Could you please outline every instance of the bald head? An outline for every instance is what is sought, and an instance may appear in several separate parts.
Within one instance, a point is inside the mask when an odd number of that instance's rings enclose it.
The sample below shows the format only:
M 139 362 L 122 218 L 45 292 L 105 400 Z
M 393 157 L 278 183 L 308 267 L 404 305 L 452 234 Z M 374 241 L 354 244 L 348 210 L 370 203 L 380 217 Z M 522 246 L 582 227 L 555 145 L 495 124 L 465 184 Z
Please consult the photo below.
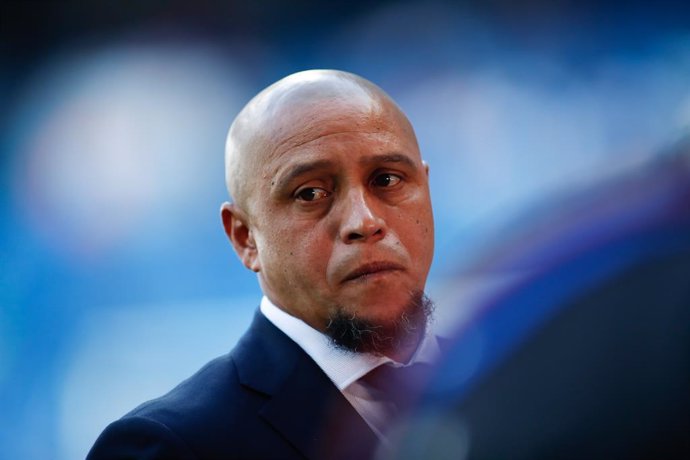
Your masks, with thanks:
M 251 207 L 251 181 L 260 180 L 261 165 L 270 157 L 313 138 L 315 129 L 324 121 L 350 123 L 359 118 L 364 119 L 386 112 L 396 120 L 404 130 L 414 137 L 414 133 L 408 120 L 395 103 L 382 89 L 365 79 L 350 73 L 334 70 L 308 70 L 287 76 L 262 91 L 249 102 L 237 116 L 230 128 L 226 144 L 225 168 L 228 191 L 236 205 L 248 212 Z
M 238 115 L 229 132 L 226 153 L 226 174 L 230 193 L 235 203 L 223 203 L 220 214 L 227 235 L 244 266 L 257 273 L 263 293 L 278 307 L 334 339 L 343 339 L 343 331 L 351 331 L 354 340 L 337 342 L 351 350 L 384 353 L 406 361 L 423 334 L 428 311 L 420 301 L 433 254 L 433 219 L 428 183 L 428 167 L 422 160 L 412 126 L 395 103 L 378 87 L 358 76 L 333 70 L 312 70 L 288 76 L 256 95 Z M 328 329 L 328 325 L 342 324 L 344 328 Z

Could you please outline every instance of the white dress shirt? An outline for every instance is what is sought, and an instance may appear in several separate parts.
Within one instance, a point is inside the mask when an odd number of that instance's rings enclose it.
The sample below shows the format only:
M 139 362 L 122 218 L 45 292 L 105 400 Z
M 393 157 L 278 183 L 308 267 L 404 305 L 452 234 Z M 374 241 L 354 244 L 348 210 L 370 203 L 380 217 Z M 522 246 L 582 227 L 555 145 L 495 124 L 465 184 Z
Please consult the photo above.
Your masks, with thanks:
M 390 363 L 395 366 L 404 366 L 416 363 L 432 363 L 440 353 L 437 339 L 428 332 L 407 364 L 399 363 L 385 356 L 378 356 L 367 353 L 355 353 L 335 347 L 328 336 L 313 328 L 300 319 L 289 314 L 272 303 L 265 295 L 261 302 L 260 309 L 263 315 L 295 342 L 312 358 L 373 430 L 381 440 L 385 440 L 380 427 L 385 426 L 386 409 L 383 402 L 377 401 L 371 397 L 366 385 L 358 380 L 381 364 Z

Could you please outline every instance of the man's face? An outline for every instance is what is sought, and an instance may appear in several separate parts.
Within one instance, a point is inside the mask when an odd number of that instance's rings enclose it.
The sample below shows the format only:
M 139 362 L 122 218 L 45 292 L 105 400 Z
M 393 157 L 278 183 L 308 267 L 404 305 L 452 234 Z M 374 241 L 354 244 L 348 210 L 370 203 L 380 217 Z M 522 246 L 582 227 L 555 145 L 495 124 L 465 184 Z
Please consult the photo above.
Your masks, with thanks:
M 377 324 L 384 324 L 397 320 L 408 305 L 413 294 L 423 292 L 433 253 L 433 219 L 428 184 L 428 169 L 421 159 L 414 135 L 400 113 L 385 103 L 368 110 L 340 102 L 323 110 L 308 109 L 289 114 L 286 122 L 272 129 L 263 162 L 249 189 L 249 227 L 256 246 L 256 265 L 263 290 L 274 303 L 323 332 L 335 311 Z

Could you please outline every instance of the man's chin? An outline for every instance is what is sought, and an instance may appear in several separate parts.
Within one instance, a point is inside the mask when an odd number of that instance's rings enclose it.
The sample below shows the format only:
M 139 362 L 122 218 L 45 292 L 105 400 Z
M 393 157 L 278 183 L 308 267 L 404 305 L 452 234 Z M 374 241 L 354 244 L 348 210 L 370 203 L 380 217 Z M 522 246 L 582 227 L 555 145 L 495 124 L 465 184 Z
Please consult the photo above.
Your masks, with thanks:
M 433 303 L 421 290 L 414 293 L 407 299 L 407 303 L 399 308 L 387 307 L 381 313 L 377 312 L 375 307 L 370 308 L 367 315 L 349 312 L 343 307 L 335 307 L 330 316 L 326 331 L 335 347 L 353 352 L 392 356 L 403 349 L 415 348 L 424 333 L 433 313 Z M 398 312 L 391 316 L 390 311 Z

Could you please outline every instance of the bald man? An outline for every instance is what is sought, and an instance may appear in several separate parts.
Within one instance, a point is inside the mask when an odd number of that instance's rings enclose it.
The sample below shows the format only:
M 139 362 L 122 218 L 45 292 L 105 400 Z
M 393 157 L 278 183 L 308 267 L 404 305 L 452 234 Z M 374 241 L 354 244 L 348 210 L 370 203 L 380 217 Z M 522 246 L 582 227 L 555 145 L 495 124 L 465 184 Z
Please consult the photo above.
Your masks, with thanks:
M 225 232 L 243 265 L 256 273 L 264 296 L 251 326 L 230 354 L 216 359 L 163 397 L 147 402 L 108 427 L 91 450 L 89 459 L 124 458 L 250 458 L 367 458 L 385 446 L 400 409 L 370 376 L 395 369 L 405 371 L 420 363 L 429 362 L 438 354 L 438 344 L 426 329 L 432 306 L 423 292 L 433 253 L 433 221 L 428 183 L 428 166 L 422 161 L 412 126 L 397 105 L 379 88 L 363 78 L 341 71 L 313 70 L 290 75 L 262 91 L 245 106 L 231 126 L 226 145 L 226 178 L 231 201 L 221 205 L 221 216 Z

